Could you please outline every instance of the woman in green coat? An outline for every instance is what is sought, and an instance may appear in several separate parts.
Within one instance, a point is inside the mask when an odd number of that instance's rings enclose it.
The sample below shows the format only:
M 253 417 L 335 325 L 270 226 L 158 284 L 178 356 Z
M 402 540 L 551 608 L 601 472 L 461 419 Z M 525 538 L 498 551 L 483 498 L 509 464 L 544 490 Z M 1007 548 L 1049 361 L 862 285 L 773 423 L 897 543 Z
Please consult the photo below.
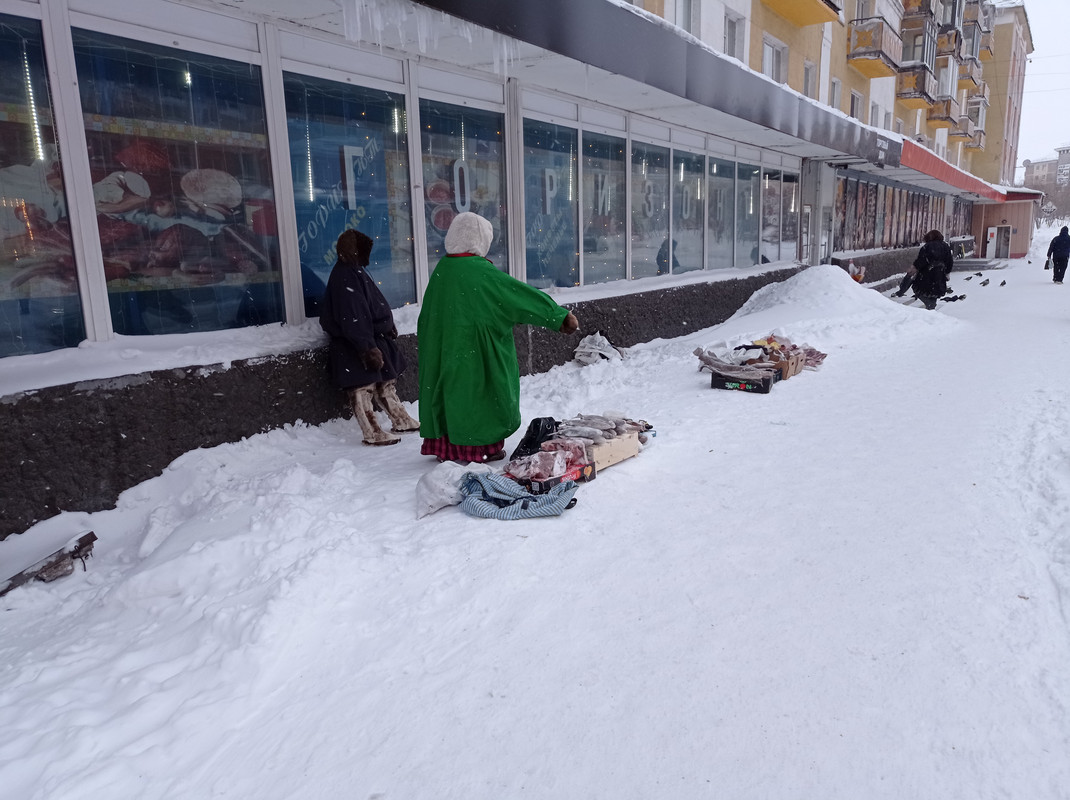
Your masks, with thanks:
M 570 334 L 579 329 L 576 317 L 544 293 L 504 273 L 485 258 L 494 237 L 491 222 L 469 211 L 455 217 L 445 237 L 446 256 L 439 261 L 429 280 L 418 320 L 418 357 L 420 433 L 424 440 L 420 453 L 446 460 L 476 463 L 504 458 L 504 440 L 520 427 L 518 362 L 512 328 L 519 324 L 537 325 Z

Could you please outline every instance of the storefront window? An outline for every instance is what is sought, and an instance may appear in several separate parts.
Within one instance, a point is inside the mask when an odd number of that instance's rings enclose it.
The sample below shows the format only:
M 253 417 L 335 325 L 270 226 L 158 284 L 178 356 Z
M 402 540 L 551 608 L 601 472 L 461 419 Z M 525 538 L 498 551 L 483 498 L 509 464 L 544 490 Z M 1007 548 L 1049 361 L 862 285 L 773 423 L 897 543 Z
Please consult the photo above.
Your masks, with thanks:
M 773 170 L 763 169 L 762 176 L 761 263 L 780 261 L 780 242 L 781 234 L 780 229 L 781 201 L 781 174 L 779 170 Z
M 578 134 L 575 129 L 533 120 L 524 120 L 525 229 L 527 282 L 539 288 L 579 285 L 577 164 Z
M 77 345 L 85 335 L 61 169 L 53 124 L 53 112 L 42 46 L 40 23 L 0 14 L 0 357 L 43 352 Z
M 626 171 L 626 142 L 621 138 L 584 132 L 583 137 L 583 282 L 588 285 L 626 278 L 626 228 L 627 224 Z
M 708 164 L 708 222 L 709 238 L 707 256 L 707 269 L 715 269 L 732 267 L 734 262 L 735 214 L 735 185 L 736 165 L 732 162 L 710 157 Z
M 283 313 L 274 194 L 272 189 L 260 70 L 256 66 L 75 29 L 73 38 L 98 224 L 114 328 L 118 334 L 133 335 L 215 330 L 281 321 Z
M 737 233 L 736 266 L 747 266 L 759 263 L 760 258 L 759 247 L 760 223 L 760 167 L 741 163 L 737 167 L 736 199 L 737 215 Z
M 670 273 L 669 250 L 668 200 L 670 159 L 668 148 L 644 144 L 634 144 L 632 150 L 631 179 L 632 243 L 632 279 Z
M 416 301 L 411 209 L 404 99 L 402 95 L 287 73 L 284 77 L 291 168 L 292 172 L 305 311 L 307 317 L 318 317 L 320 300 L 337 256 L 334 244 L 345 229 L 358 229 L 374 240 L 368 272 L 394 308 Z
M 781 247 L 781 259 L 792 260 L 799 258 L 799 214 L 800 210 L 799 197 L 799 176 L 791 173 L 784 173 L 782 179 Z
M 703 187 L 705 169 L 704 156 L 677 152 L 673 159 L 672 182 L 673 199 L 672 210 L 672 249 L 671 260 L 673 273 L 703 269 L 703 238 L 704 234 Z
M 487 256 L 500 270 L 508 271 L 508 241 L 506 221 L 506 172 L 502 114 L 442 103 L 422 100 L 420 105 L 425 213 L 429 266 L 430 270 L 445 255 L 444 238 L 452 219 L 460 212 L 473 212 L 489 220 L 494 230 L 494 239 Z

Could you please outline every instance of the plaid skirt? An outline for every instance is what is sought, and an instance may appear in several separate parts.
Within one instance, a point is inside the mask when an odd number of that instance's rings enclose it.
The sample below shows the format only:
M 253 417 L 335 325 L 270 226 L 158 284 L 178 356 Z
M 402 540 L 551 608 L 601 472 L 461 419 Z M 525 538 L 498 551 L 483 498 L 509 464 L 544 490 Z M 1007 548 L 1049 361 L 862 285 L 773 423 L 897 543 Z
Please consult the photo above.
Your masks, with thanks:
M 457 445 L 450 442 L 447 435 L 436 439 L 424 439 L 421 448 L 421 454 L 438 457 L 440 461 L 451 461 L 465 463 L 493 461 L 504 458 L 504 440 L 488 445 Z

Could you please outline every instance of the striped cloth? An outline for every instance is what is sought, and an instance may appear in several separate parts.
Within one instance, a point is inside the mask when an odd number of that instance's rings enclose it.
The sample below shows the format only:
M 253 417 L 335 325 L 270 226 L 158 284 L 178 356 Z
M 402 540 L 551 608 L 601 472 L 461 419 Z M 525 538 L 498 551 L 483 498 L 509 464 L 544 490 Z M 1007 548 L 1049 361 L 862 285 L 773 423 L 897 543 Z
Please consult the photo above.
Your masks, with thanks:
M 573 481 L 565 481 L 552 488 L 545 494 L 532 494 L 510 478 L 496 472 L 482 473 L 469 472 L 463 476 L 460 488 L 463 499 L 460 505 L 461 510 L 470 516 L 508 520 L 555 516 L 560 515 L 575 495 L 578 485 Z

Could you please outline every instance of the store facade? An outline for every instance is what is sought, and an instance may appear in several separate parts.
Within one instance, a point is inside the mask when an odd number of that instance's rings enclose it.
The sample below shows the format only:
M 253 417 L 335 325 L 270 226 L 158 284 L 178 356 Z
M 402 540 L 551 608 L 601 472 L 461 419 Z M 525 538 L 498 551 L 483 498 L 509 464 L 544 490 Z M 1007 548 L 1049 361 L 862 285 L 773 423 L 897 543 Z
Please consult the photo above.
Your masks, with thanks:
M 904 143 L 822 106 L 614 3 L 545 0 L 490 4 L 450 0 L 271 0 L 256 14 L 216 0 L 0 0 L 0 366 L 60 350 L 78 358 L 82 341 L 202 333 L 314 319 L 340 232 L 356 227 L 374 238 L 370 271 L 395 309 L 419 302 L 453 215 L 470 210 L 489 218 L 497 234 L 489 256 L 503 271 L 559 295 L 591 330 L 605 329 L 622 346 L 707 328 L 729 317 L 759 287 L 831 257 L 842 246 L 913 246 L 921 223 L 968 219 L 968 201 L 949 197 L 950 186 L 895 184 Z M 41 389 L 4 397 L 0 417 L 8 440 L 0 478 L 15 498 L 0 512 L 0 538 L 63 510 L 108 508 L 121 491 L 157 473 L 180 454 L 300 420 L 312 424 L 344 414 L 344 400 L 326 384 L 322 348 L 219 366 L 203 365 L 85 383 L 51 382 Z M 539 372 L 569 359 L 569 342 L 518 328 L 521 373 Z M 398 385 L 404 399 L 415 399 L 416 337 L 402 334 L 412 367 Z M 604 286 L 605 301 L 569 302 L 570 287 Z
M 388 51 L 313 30 L 160 0 L 140 4 L 134 20 L 126 3 L 1 0 L 0 5 L 0 232 L 0 357 L 46 352 L 90 339 L 217 330 L 315 317 L 339 232 L 355 226 L 375 239 L 370 270 L 394 307 L 418 302 L 454 214 L 473 210 L 491 220 L 497 234 L 490 258 L 501 268 L 541 288 L 576 286 L 800 259 L 801 157 L 557 91 L 409 53 Z

